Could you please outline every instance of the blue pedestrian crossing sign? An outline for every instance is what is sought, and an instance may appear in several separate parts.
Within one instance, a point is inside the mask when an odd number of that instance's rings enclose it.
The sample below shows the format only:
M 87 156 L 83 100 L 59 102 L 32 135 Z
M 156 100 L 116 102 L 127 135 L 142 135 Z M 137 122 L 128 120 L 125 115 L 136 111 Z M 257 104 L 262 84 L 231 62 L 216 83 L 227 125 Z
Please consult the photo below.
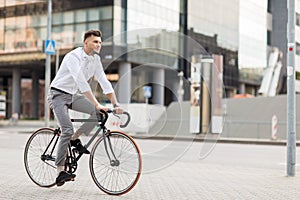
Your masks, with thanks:
M 144 93 L 144 97 L 148 99 L 151 98 L 152 94 L 152 87 L 150 86 L 145 86 L 143 87 Z
M 55 41 L 53 40 L 46 40 L 45 43 L 45 53 L 48 54 L 52 55 L 55 54 Z

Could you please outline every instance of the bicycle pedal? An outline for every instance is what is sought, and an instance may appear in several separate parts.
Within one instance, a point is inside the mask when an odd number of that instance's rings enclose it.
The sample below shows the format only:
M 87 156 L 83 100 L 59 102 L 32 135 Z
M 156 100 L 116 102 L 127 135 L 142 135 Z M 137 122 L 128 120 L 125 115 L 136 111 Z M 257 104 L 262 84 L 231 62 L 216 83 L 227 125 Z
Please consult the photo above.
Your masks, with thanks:
M 69 178 L 71 179 L 65 180 L 66 181 L 64 182 L 75 181 L 75 178 Z

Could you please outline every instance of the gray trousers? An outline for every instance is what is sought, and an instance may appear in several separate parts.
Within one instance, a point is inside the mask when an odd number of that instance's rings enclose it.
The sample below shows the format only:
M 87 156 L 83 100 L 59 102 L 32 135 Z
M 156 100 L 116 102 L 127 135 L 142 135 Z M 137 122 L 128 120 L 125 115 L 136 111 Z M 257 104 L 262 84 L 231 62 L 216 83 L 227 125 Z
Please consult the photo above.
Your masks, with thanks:
M 61 135 L 58 143 L 58 147 L 56 160 L 55 164 L 58 166 L 64 166 L 66 157 L 68 144 L 70 143 L 71 138 L 74 133 L 74 129 L 69 114 L 68 110 L 70 109 L 81 112 L 85 113 L 90 114 L 90 118 L 96 119 L 96 109 L 94 105 L 84 96 L 79 94 L 72 95 L 63 93 L 55 90 L 50 90 L 47 98 L 50 108 L 52 109 L 55 116 L 59 123 L 61 130 Z M 76 131 L 78 131 L 87 135 L 90 133 L 97 123 L 93 122 L 86 122 Z

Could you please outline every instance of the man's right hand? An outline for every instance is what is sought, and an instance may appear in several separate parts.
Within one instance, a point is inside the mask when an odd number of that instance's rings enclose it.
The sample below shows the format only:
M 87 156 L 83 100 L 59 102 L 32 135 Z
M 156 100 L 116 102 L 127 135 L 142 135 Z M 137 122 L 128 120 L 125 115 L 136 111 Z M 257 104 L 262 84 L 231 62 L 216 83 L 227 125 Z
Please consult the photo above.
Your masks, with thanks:
M 124 109 L 118 106 L 114 108 L 114 112 L 117 114 L 123 114 L 124 110 Z
M 103 106 L 99 104 L 99 105 L 96 106 L 96 109 L 100 111 L 101 110 L 108 111 L 110 109 L 108 108 Z

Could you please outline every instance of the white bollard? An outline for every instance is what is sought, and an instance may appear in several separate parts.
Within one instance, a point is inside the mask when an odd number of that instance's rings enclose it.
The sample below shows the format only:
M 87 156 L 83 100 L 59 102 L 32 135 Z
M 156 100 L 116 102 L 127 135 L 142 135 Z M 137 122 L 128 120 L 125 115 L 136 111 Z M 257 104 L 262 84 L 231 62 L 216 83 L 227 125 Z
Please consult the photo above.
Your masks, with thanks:
M 272 120 L 272 133 L 271 138 L 274 140 L 278 139 L 277 138 L 277 131 L 278 127 L 277 124 L 278 120 L 276 115 L 273 115 Z

